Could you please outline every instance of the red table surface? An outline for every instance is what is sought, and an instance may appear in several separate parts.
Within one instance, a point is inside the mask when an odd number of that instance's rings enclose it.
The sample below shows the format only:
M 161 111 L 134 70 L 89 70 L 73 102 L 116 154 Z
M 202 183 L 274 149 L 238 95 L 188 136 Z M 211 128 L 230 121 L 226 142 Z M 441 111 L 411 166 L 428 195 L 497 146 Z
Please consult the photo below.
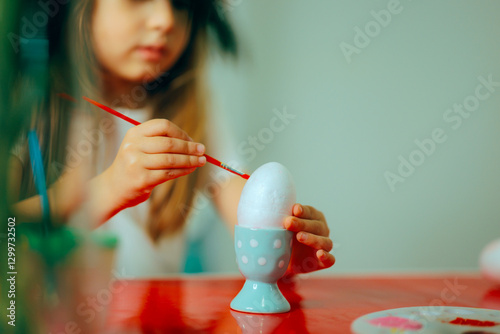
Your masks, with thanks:
M 120 293 L 114 295 L 108 310 L 107 325 L 107 332 L 116 333 L 350 333 L 350 325 L 356 318 L 369 313 L 395 308 L 421 306 L 455 306 L 500 309 L 500 286 L 471 275 L 450 274 L 441 276 L 402 276 L 354 277 L 296 276 L 292 282 L 280 283 L 280 289 L 291 305 L 291 311 L 283 314 L 268 315 L 243 313 L 232 311 L 229 306 L 231 301 L 240 290 L 244 282 L 243 277 L 196 277 L 122 281 L 124 288 Z

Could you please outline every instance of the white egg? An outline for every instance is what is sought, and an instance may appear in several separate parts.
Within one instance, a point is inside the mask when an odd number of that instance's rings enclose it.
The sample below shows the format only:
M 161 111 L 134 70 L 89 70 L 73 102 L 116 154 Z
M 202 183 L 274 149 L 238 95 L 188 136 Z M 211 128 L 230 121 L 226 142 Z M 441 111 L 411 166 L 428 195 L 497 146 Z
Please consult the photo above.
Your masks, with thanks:
M 482 275 L 487 279 L 496 282 L 500 283 L 500 239 L 490 243 L 485 247 L 480 256 L 480 267 Z
M 271 162 L 263 165 L 253 172 L 243 189 L 238 206 L 238 224 L 243 227 L 276 229 L 283 228 L 283 223 L 284 217 L 292 215 L 292 208 L 296 200 L 296 192 L 294 183 L 290 172 L 282 165 L 276 162 Z

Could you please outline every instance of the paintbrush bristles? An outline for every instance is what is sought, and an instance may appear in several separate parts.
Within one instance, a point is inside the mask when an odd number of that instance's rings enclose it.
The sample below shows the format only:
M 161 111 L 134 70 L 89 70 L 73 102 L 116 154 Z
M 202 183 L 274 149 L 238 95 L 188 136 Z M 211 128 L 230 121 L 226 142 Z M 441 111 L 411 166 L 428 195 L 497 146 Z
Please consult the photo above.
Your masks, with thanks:
M 220 163 L 220 167 L 236 174 L 246 179 L 250 178 L 249 177 L 249 175 L 245 174 L 234 169 L 223 163 Z

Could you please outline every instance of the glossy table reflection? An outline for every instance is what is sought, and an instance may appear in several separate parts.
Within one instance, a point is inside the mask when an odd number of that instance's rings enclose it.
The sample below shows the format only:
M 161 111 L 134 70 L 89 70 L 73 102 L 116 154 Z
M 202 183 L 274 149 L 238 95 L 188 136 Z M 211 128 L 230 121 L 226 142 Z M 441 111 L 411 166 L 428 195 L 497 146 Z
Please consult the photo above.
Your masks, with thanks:
M 229 309 L 230 302 L 242 287 L 244 280 L 241 276 L 227 277 L 200 276 L 192 277 L 121 281 L 125 286 L 124 291 L 114 295 L 108 310 L 106 333 L 293 333 L 350 333 L 350 325 L 353 320 L 367 313 L 400 307 L 423 306 L 456 306 L 500 309 L 500 287 L 473 275 L 457 274 L 450 274 L 441 276 L 353 277 L 297 276 L 292 281 L 280 283 L 280 289 L 291 304 L 291 311 L 283 314 L 265 315 L 240 313 Z

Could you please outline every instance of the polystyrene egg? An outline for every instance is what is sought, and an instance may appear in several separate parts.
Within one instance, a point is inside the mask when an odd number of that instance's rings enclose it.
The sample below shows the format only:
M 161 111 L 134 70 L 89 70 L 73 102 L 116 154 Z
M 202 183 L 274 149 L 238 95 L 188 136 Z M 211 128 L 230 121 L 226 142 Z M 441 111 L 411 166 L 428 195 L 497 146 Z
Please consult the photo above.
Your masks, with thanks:
M 496 282 L 500 283 L 500 239 L 490 243 L 485 247 L 480 256 L 480 267 L 482 275 L 487 279 Z
M 283 228 L 283 221 L 286 216 L 292 215 L 292 208 L 296 200 L 296 189 L 290 172 L 282 165 L 276 162 L 271 162 L 263 165 L 253 172 L 243 189 L 238 206 L 238 225 L 251 228 L 261 228 L 276 229 Z

